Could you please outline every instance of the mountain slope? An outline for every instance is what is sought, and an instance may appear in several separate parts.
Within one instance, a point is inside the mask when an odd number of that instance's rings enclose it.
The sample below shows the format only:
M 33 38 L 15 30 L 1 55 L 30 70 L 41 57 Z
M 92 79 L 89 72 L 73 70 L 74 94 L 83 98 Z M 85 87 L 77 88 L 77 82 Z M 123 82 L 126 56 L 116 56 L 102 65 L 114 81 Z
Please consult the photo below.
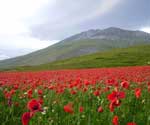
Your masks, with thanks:
M 139 46 L 134 46 L 127 48 L 123 48 L 115 49 L 104 52 L 97 53 L 81 56 L 59 61 L 54 62 L 40 65 L 38 66 L 32 66 L 26 67 L 28 66 L 21 67 L 17 67 L 13 69 L 9 69 L 12 70 L 16 70 L 21 71 L 32 70 L 30 71 L 36 70 L 40 70 L 59 69 L 65 69 L 90 68 L 109 67 L 125 66 L 150 65 L 150 45 L 141 45 Z
M 112 27 L 107 29 L 101 30 L 91 30 L 84 32 L 81 33 L 68 38 L 56 44 L 41 50 L 31 53 L 27 55 L 5 60 L 4 61 L 0 61 L 0 68 L 2 69 L 14 67 L 19 66 L 29 66 L 42 64 L 50 62 L 68 58 L 73 57 L 75 57 L 87 54 L 108 50 L 115 48 L 123 48 L 134 45 L 143 44 L 149 44 L 150 42 L 150 34 L 144 32 L 138 31 L 132 31 L 115 28 Z

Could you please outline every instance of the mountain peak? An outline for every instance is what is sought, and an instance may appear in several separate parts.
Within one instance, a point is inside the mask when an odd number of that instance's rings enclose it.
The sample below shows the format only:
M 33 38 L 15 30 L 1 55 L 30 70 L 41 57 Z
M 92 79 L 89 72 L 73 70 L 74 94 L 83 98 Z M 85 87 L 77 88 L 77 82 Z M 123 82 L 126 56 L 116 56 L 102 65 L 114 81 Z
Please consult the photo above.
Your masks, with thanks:
M 91 29 L 80 33 L 70 37 L 62 41 L 76 41 L 86 39 L 99 39 L 114 40 L 121 40 L 119 39 L 123 40 L 138 39 L 146 39 L 150 40 L 150 34 L 140 31 L 127 30 L 115 27 L 110 27 L 108 28 L 100 30 L 102 29 Z
M 116 27 L 108 27 L 110 28 L 106 28 L 102 30 L 115 30 L 113 31 L 118 30 L 123 30 L 123 29 Z

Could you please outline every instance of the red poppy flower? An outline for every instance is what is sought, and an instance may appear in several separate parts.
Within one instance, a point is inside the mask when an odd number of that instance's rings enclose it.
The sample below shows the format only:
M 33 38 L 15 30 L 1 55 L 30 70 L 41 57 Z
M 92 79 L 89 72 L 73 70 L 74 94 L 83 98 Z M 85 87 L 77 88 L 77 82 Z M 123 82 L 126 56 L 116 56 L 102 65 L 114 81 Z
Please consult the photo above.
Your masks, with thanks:
M 71 90 L 70 94 L 71 93 L 73 95 L 75 95 L 77 92 L 75 90 Z
M 121 100 L 120 100 L 116 98 L 110 102 L 109 107 L 110 111 L 113 112 L 116 106 L 117 107 L 121 105 Z
M 53 84 L 52 86 L 51 84 L 48 88 L 48 89 L 53 90 L 54 88 Z
M 29 101 L 27 105 L 28 109 L 32 112 L 37 111 L 41 111 L 41 105 L 38 100 L 34 99 L 33 99 Z
M 13 88 L 12 90 L 8 92 L 6 91 L 4 91 L 5 98 L 8 99 L 12 98 L 12 97 L 15 93 L 16 92 Z
M 28 98 L 32 98 L 32 89 L 31 89 L 27 91 Z
M 99 96 L 100 94 L 99 90 L 97 90 L 92 93 L 96 96 Z
M 109 97 L 107 97 L 109 101 L 112 101 L 120 99 L 125 98 L 125 93 L 123 92 L 119 92 L 113 91 L 112 93 L 107 96 Z
M 129 123 L 126 124 L 128 125 L 137 125 L 137 124 L 133 122 L 129 122 Z
M 15 94 L 15 92 L 16 92 L 13 88 L 10 92 L 11 95 Z
M 13 86 L 16 91 L 19 87 L 19 86 L 20 85 L 16 84 Z
M 85 86 L 82 90 L 84 91 L 82 92 L 85 92 L 89 89 L 86 87 Z
M 119 125 L 118 119 L 119 120 L 118 116 L 114 116 L 112 121 L 113 125 Z
M 84 80 L 84 84 L 87 86 L 91 84 L 90 83 L 88 80 Z
M 84 108 L 81 106 L 80 105 L 79 111 L 82 112 L 83 112 Z
M 114 107 L 113 103 L 110 103 L 109 106 L 110 111 L 113 112 L 114 112 L 115 105 Z
M 44 94 L 43 93 L 43 92 L 40 88 L 38 91 L 39 96 L 40 95 Z
M 10 99 L 12 95 L 8 92 L 5 92 L 5 97 L 6 99 Z
M 124 88 L 128 89 L 129 87 L 129 83 L 127 81 L 123 81 L 122 83 L 121 81 L 121 86 Z
M 25 112 L 22 116 L 21 121 L 22 119 L 22 124 L 25 125 L 29 125 L 29 120 L 31 119 L 32 115 L 30 112 Z
M 73 109 L 72 104 L 70 103 L 64 106 L 64 111 L 71 114 L 74 112 Z
M 103 109 L 101 105 L 100 108 L 99 106 L 97 111 L 99 112 L 103 112 Z
M 137 99 L 140 98 L 141 94 L 141 89 L 140 88 L 136 88 L 135 91 L 135 95 Z

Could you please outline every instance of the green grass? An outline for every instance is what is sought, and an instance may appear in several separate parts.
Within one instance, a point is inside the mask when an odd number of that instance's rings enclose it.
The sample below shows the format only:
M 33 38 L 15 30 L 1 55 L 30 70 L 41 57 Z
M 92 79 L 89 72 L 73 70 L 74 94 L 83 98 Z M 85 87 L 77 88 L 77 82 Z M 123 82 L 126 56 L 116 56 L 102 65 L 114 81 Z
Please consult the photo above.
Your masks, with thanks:
M 110 51 L 107 51 L 93 54 L 77 57 L 59 61 L 54 62 L 40 65 L 36 66 L 29 66 L 17 67 L 13 69 L 8 69 L 11 70 L 23 71 L 28 70 L 43 70 L 62 69 L 73 69 L 88 68 L 92 68 L 109 67 L 113 67 L 128 66 L 147 65 L 149 65 L 150 63 L 150 45 L 142 45 L 138 46 L 135 46 L 127 48 L 124 48 L 114 49 Z

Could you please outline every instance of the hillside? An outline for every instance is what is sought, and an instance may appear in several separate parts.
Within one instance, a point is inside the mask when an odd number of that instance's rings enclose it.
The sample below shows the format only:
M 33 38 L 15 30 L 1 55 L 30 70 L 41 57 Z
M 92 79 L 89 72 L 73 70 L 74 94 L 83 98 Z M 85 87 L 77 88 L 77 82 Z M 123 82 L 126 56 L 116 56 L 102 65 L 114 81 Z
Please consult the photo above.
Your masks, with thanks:
M 67 60 L 58 61 L 51 63 L 44 64 L 37 66 L 30 66 L 18 67 L 14 69 L 9 69 L 12 70 L 24 71 L 27 70 L 40 70 L 59 69 L 65 69 L 84 68 L 95 68 L 106 67 L 110 67 L 129 66 L 146 65 L 150 65 L 150 45 L 141 45 L 139 46 L 135 46 L 127 48 L 115 49 L 114 49 L 110 51 L 103 52 L 87 55 L 74 58 L 66 59 Z
M 31 53 L 30 54 L 14 58 L 5 60 L 4 61 L 0 61 L 0 69 L 6 69 L 15 67 L 20 66 L 31 66 L 43 64 L 51 62 L 65 59 L 73 57 L 77 57 L 82 55 L 93 54 L 91 53 L 101 52 L 109 50 L 116 48 L 125 48 L 133 45 L 144 44 L 150 44 L 150 34 L 140 31 L 130 31 L 112 27 L 102 30 L 98 30 L 100 29 L 94 30 L 89 30 L 70 37 L 56 44 L 41 50 Z

